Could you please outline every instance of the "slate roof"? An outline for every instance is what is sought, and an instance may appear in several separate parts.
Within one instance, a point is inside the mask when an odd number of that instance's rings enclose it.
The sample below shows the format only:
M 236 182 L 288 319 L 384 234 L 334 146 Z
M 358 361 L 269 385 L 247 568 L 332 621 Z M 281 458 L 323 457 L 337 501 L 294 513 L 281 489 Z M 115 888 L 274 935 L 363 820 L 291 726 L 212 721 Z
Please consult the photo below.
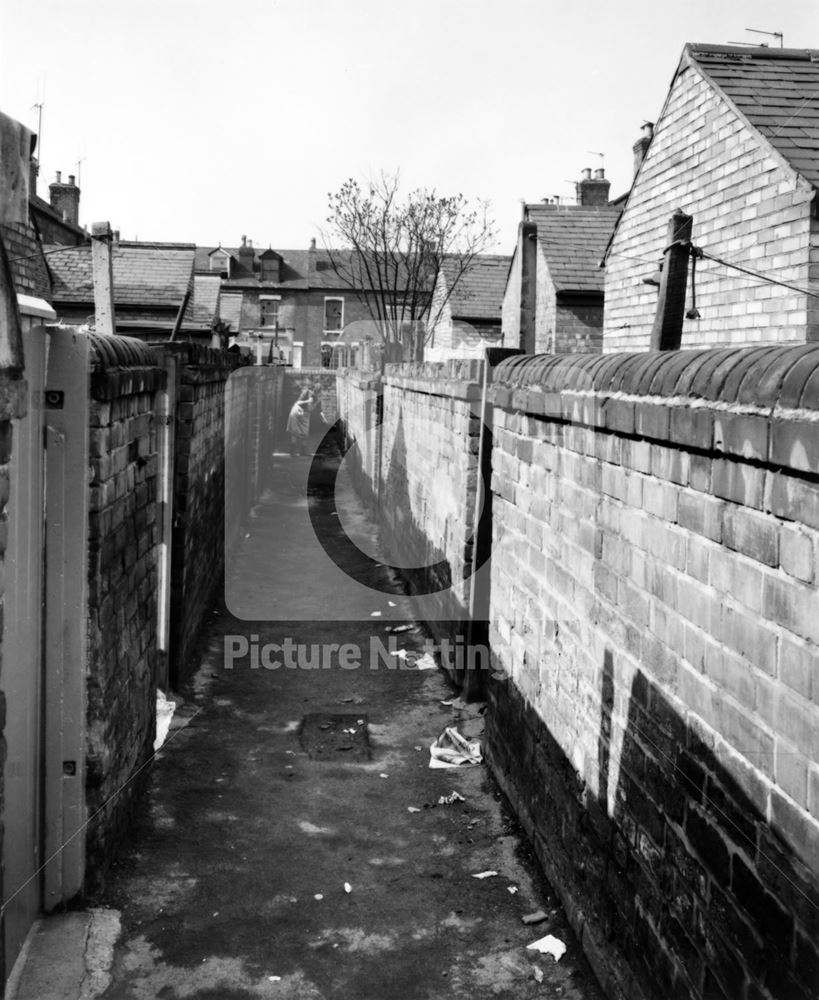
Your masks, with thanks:
M 453 319 L 467 319 L 500 320 L 502 303 L 512 257 L 503 255 L 479 255 L 466 273 L 461 276 L 449 298 L 449 304 Z M 457 273 L 457 263 L 445 261 L 442 270 L 445 279 L 449 282 Z
M 201 273 L 216 273 L 210 270 L 210 258 L 215 249 L 222 249 L 231 255 L 231 277 L 223 281 L 222 288 L 297 289 L 308 289 L 349 290 L 351 286 L 337 271 L 354 275 L 365 280 L 354 283 L 356 287 L 367 285 L 365 272 L 358 268 L 354 252 L 349 250 L 328 250 L 320 248 L 313 250 L 274 249 L 282 260 L 279 282 L 260 281 L 260 260 L 262 255 L 268 252 L 267 248 L 253 247 L 255 271 L 251 274 L 240 262 L 238 248 L 224 247 L 196 247 L 196 272 Z M 311 269 L 310 264 L 311 255 L 313 264 Z
M 221 320 L 229 325 L 230 329 L 234 331 L 239 331 L 241 324 L 241 310 L 243 297 L 241 293 L 224 293 L 220 295 L 219 310 L 219 315 Z
M 684 50 L 682 66 L 689 57 L 707 78 L 714 83 L 777 151 L 815 188 L 819 188 L 819 50 L 735 47 L 688 43 Z
M 193 322 L 210 327 L 219 313 L 219 305 L 221 280 L 217 274 L 209 275 L 202 275 L 196 274 L 194 278 L 194 291 L 190 316 Z
M 194 256 L 195 248 L 193 244 L 143 244 L 123 242 L 112 252 L 114 298 L 116 305 L 149 307 L 178 308 L 193 279 Z M 93 284 L 90 246 L 67 248 L 49 247 L 47 260 L 52 279 L 54 303 L 93 303 Z
M 622 210 L 620 206 L 586 206 L 533 204 L 525 206 L 528 220 L 536 223 L 538 242 L 545 257 L 556 292 L 602 293 L 604 289 L 604 272 L 600 264 L 613 231 Z

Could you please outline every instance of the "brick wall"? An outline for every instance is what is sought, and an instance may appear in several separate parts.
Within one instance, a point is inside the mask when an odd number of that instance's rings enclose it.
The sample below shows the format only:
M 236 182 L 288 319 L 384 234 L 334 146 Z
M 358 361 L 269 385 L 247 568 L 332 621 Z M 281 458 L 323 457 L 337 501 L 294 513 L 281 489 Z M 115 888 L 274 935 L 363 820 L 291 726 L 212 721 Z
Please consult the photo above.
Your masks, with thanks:
M 156 598 L 158 571 L 156 501 L 158 461 L 153 399 L 164 378 L 149 349 L 120 338 L 107 338 L 104 355 L 97 348 L 91 382 L 89 471 L 88 640 L 86 792 L 87 813 L 91 818 L 87 831 L 86 852 L 90 887 L 99 883 L 110 860 L 113 847 L 127 827 L 133 804 L 144 782 L 133 780 L 151 752 L 155 730 Z
M 225 385 L 231 373 L 246 364 L 240 355 L 185 343 L 157 345 L 157 351 L 175 354 L 177 365 L 171 587 L 171 626 L 170 649 L 171 681 L 175 686 L 189 675 L 200 628 L 215 596 L 215 591 L 223 576 L 225 535 Z
M 472 556 L 472 518 L 477 480 L 478 446 L 481 426 L 477 406 L 480 396 L 482 361 L 451 361 L 442 363 L 387 365 L 384 381 L 383 414 L 381 449 L 381 486 L 378 513 L 381 536 L 388 562 L 401 567 L 439 567 L 434 583 L 448 588 L 430 598 L 439 618 L 459 618 L 468 610 L 470 582 L 468 574 Z M 404 572 L 412 587 L 429 583 L 429 573 L 417 574 L 410 569 Z
M 556 337 L 555 353 L 598 353 L 602 350 L 603 308 L 602 298 L 596 303 L 579 299 L 573 300 L 569 297 L 560 297 L 557 302 Z
M 345 452 L 345 467 L 351 476 L 359 495 L 367 505 L 374 509 L 380 489 L 381 426 L 380 421 L 383 389 L 381 375 L 348 369 L 339 371 L 337 381 L 337 411 L 341 421 L 343 441 Z
M 819 408 L 819 349 L 781 348 L 587 357 L 534 358 L 496 368 L 493 470 L 493 544 L 490 634 L 494 667 L 509 679 L 492 683 L 487 727 L 491 765 L 510 795 L 589 955 L 613 997 L 815 997 L 819 964 L 819 699 L 815 671 L 819 640 L 819 503 L 816 413 Z
M 519 238 L 512 261 L 502 304 L 501 317 L 503 346 L 510 348 L 518 348 L 520 344 L 521 273 L 521 253 L 520 238 Z
M 810 220 L 814 191 L 794 179 L 692 66 L 677 78 L 613 241 L 606 269 L 604 351 L 647 349 L 657 300 L 657 290 L 641 281 L 655 272 L 665 247 L 668 219 L 677 207 L 693 216 L 693 242 L 713 253 L 801 287 L 811 287 L 819 277 L 816 223 Z M 685 348 L 760 343 L 802 343 L 819 338 L 819 318 L 814 301 L 804 294 L 753 280 L 713 263 L 701 260 L 697 269 L 697 305 L 702 319 L 684 321 L 682 344 Z

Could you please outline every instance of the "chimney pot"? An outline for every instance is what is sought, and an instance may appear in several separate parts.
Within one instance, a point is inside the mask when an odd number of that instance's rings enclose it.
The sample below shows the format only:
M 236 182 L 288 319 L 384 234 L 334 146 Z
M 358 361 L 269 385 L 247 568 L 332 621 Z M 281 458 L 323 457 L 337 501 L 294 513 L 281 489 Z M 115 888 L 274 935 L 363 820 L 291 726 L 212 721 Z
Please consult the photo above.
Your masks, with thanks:
M 310 241 L 310 250 L 316 250 L 316 239 L 314 236 Z
M 581 173 L 583 180 L 591 180 L 591 168 L 584 168 Z
M 595 169 L 594 174 L 594 178 L 597 180 L 601 180 L 605 179 L 605 171 L 603 167 Z
M 654 125 L 650 122 L 644 122 L 641 128 L 641 135 L 632 147 L 633 151 L 633 170 L 635 177 L 646 155 L 654 133 Z
M 80 189 L 75 185 L 75 175 L 68 175 L 68 183 L 63 183 L 61 171 L 56 171 L 56 180 L 49 185 L 50 204 L 63 220 L 74 226 L 79 226 L 79 211 Z
M 241 239 L 241 244 L 244 248 L 247 244 L 247 236 L 242 234 Z

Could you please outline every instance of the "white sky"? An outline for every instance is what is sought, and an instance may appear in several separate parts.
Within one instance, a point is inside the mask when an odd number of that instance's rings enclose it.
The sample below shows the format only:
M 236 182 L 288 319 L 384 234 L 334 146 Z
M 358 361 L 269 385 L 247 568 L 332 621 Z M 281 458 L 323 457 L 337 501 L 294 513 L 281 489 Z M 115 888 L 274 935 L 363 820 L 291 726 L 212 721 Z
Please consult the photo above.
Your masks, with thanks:
M 512 253 L 521 200 L 571 194 L 582 167 L 599 167 L 601 151 L 614 196 L 625 190 L 631 178 L 632 147 L 644 119 L 657 119 L 684 42 L 754 41 L 746 27 L 783 31 L 786 47 L 819 47 L 819 14 L 814 0 L 738 0 L 608 0 L 239 0 L 8 0 L 0 5 L 0 110 L 36 129 L 35 101 L 45 98 L 39 192 L 44 198 L 56 170 L 74 174 L 81 156 L 81 223 L 108 220 L 127 238 L 235 245 L 245 233 L 260 247 L 305 248 L 326 217 L 327 195 L 351 175 L 363 181 L 383 169 L 400 168 L 404 184 L 490 200 L 500 236 L 497 252 Z

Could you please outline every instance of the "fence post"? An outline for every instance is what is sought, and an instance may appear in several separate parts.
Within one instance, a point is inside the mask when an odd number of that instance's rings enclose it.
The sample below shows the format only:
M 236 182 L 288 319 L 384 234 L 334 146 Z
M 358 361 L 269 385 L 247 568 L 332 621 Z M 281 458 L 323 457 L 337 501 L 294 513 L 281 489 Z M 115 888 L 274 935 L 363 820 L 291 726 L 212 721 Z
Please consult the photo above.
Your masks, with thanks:
M 652 350 L 678 350 L 681 345 L 686 293 L 688 264 L 691 242 L 693 217 L 677 209 L 669 220 L 659 292 L 650 345 Z
M 92 223 L 92 266 L 95 312 L 95 331 L 100 334 L 111 335 L 115 334 L 115 317 L 111 252 L 112 232 L 109 222 Z

